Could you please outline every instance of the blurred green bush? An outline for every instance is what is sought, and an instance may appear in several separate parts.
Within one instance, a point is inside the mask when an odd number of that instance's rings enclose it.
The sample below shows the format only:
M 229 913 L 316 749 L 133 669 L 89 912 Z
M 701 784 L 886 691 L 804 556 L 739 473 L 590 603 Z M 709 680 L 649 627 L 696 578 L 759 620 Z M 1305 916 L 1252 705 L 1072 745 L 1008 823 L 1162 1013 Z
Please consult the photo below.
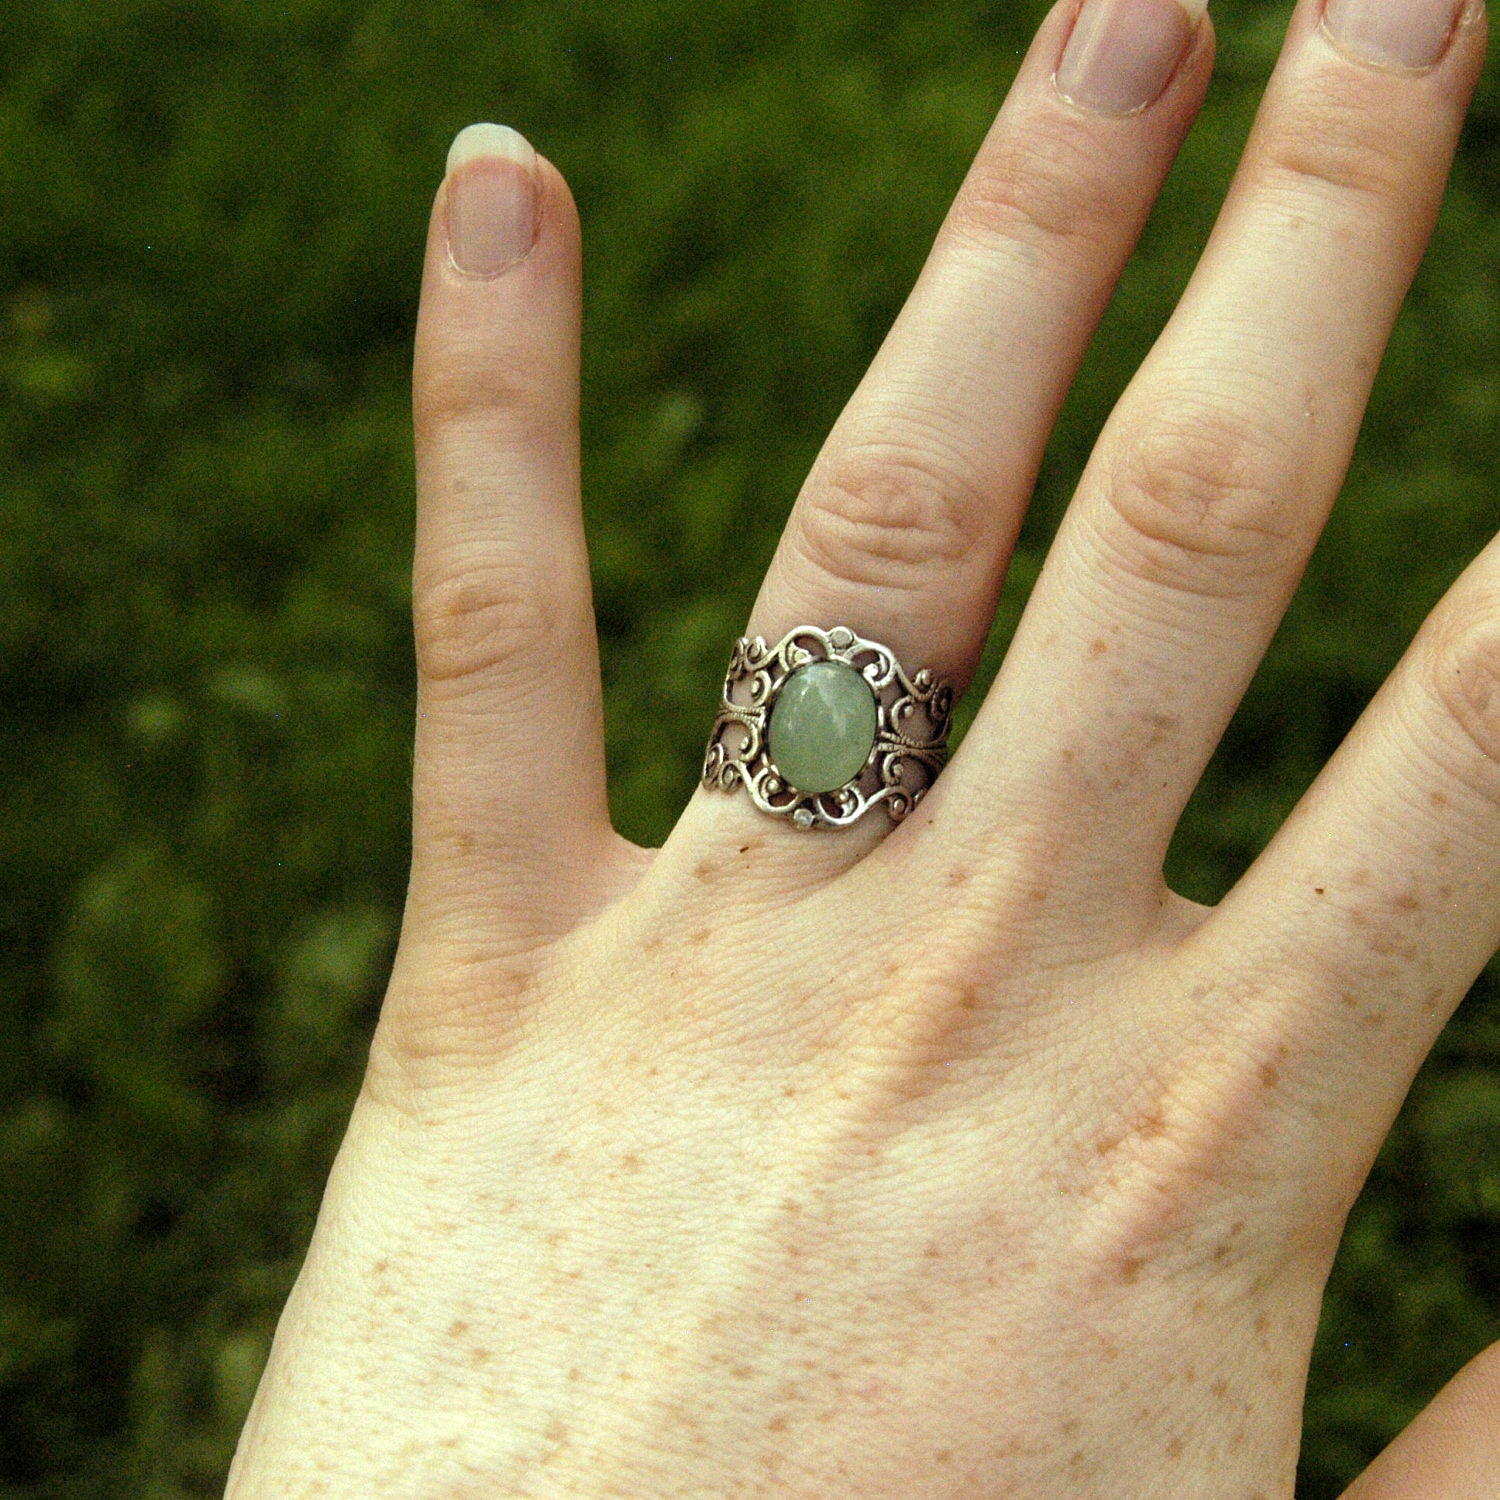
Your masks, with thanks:
M 216 1495 L 352 1097 L 397 927 L 405 877 L 412 703 L 407 611 L 411 505 L 407 376 L 424 226 L 450 136 L 475 118 L 515 123 L 565 170 L 586 229 L 585 479 L 609 697 L 616 819 L 635 838 L 659 840 L 689 792 L 719 673 L 799 480 L 902 300 L 1042 9 L 1036 0 L 617 0 L 606 8 L 562 0 L 10 0 L 0 13 L 0 1020 L 0 1500 Z M 1171 859 L 1179 888 L 1212 900 L 1255 854 L 1352 721 L 1433 601 L 1493 529 L 1500 360 L 1500 99 L 1485 86 L 1434 249 L 1395 338 L 1348 490 L 1296 605 L 1185 822 Z M 1327 1306 L 1308 1409 L 1305 1495 L 1329 1498 L 1464 1358 L 1500 1333 L 1500 1020 L 1482 983 L 1427 1068 L 1354 1216 Z M 1210 224 L 1278 45 L 1284 6 L 1215 0 L 1222 49 L 1215 90 L 1056 434 L 988 658 L 992 670 L 1094 433 L 1179 292 Z

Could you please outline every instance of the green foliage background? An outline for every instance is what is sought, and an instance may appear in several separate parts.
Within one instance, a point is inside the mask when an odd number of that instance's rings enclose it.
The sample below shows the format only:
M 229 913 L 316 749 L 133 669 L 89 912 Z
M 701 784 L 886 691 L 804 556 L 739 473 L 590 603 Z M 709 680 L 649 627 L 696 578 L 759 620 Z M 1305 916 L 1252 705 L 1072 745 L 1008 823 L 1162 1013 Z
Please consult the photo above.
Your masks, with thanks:
M 688 794 L 718 675 L 801 476 L 900 304 L 1042 11 L 1035 0 L 615 0 L 606 7 L 561 0 L 10 0 L 0 8 L 0 1254 L 0 1500 L 215 1496 L 351 1102 L 396 930 L 405 877 L 411 730 L 409 360 L 425 221 L 451 135 L 474 118 L 515 123 L 567 172 L 587 233 L 585 480 L 608 683 L 616 818 L 636 838 L 659 840 Z M 1500 383 L 1500 95 L 1485 84 L 1431 257 L 1396 335 L 1349 486 L 1303 590 L 1188 818 L 1172 858 L 1179 887 L 1210 900 L 1246 865 L 1343 734 L 1435 599 L 1494 529 Z M 1330 1294 L 1309 1403 L 1305 1495 L 1330 1498 L 1465 1358 L 1500 1333 L 1500 1018 L 1485 980 L 1443 1039 L 1357 1208 Z M 1055 437 L 989 658 L 992 668 L 1095 432 L 1180 291 L 1222 195 L 1286 21 L 1283 4 L 1215 0 L 1222 49 L 1214 91 Z

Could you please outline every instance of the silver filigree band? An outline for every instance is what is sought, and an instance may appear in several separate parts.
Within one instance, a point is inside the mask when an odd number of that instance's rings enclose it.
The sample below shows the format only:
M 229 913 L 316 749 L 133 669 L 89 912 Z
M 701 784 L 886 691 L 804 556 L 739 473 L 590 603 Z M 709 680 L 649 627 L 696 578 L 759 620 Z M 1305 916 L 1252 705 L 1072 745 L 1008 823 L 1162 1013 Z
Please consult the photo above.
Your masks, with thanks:
M 799 626 L 771 647 L 760 637 L 741 637 L 735 644 L 727 670 L 717 718 L 709 740 L 702 773 L 705 786 L 731 792 L 742 783 L 756 807 L 802 828 L 848 826 L 874 807 L 883 805 L 893 823 L 907 816 L 934 782 L 946 758 L 954 697 L 953 685 L 925 668 L 909 676 L 888 646 L 862 638 L 848 627 Z M 877 710 L 874 743 L 860 771 L 847 783 L 830 791 L 807 793 L 792 785 L 770 758 L 770 718 L 785 684 L 798 669 L 820 661 L 843 663 L 857 672 L 874 696 Z

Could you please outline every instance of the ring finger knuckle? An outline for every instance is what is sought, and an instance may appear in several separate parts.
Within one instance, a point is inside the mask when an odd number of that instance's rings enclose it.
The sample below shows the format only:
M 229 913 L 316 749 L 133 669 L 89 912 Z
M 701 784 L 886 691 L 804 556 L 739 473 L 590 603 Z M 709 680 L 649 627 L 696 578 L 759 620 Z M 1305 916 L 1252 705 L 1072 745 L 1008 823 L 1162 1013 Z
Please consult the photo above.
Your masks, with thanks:
M 1357 89 L 1345 96 L 1337 91 L 1289 104 L 1267 136 L 1259 160 L 1259 177 L 1267 186 L 1284 188 L 1295 195 L 1347 200 L 1364 209 L 1397 205 L 1414 177 L 1411 142 L 1403 139 L 1385 111 L 1371 108 L 1369 98 Z
M 798 552 L 821 574 L 853 587 L 893 587 L 914 592 L 951 582 L 954 567 L 973 562 L 983 551 L 981 544 L 993 507 L 977 480 L 956 461 L 919 445 L 897 442 L 863 442 L 845 449 L 818 474 L 809 499 L 795 513 L 790 537 Z

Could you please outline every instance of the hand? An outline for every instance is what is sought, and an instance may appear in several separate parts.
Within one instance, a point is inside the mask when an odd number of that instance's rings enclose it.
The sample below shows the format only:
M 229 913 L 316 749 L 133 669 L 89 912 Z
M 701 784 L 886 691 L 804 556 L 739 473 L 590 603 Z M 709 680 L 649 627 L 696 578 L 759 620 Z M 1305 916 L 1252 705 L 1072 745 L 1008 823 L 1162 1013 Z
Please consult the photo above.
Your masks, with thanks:
M 1426 241 L 1484 46 L 1484 17 L 1443 0 L 1305 0 L 1213 240 L 1180 307 L 1101 436 L 1000 676 L 943 780 L 904 824 L 804 834 L 735 796 L 700 791 L 659 854 L 628 847 L 607 826 L 597 662 L 578 491 L 579 226 L 562 178 L 510 132 L 466 133 L 433 209 L 414 388 L 420 494 L 414 602 L 420 675 L 413 872 L 400 950 L 360 1099 L 230 1481 L 231 1496 L 435 1496 L 1290 1497 L 1304 1383 L 1321 1294 L 1344 1218 L 1424 1052 L 1500 938 L 1500 551 L 1489 550 L 1461 580 L 1285 829 L 1217 910 L 1175 898 L 1160 873 L 1171 830 L 1271 636 L 1341 482 L 1385 340 Z M 961 682 L 973 669 L 1048 433 L 1089 337 L 1209 81 L 1211 25 L 1170 0 L 1103 0 L 1049 17 L 945 224 L 912 298 L 810 474 L 752 617 L 753 634 L 842 622 Z M 1442 1406 L 1364 1484 L 1360 1500 L 1412 1493 L 1401 1468 L 1445 1422 Z M 1430 1465 L 1431 1500 L 1458 1499 L 1473 1445 Z

